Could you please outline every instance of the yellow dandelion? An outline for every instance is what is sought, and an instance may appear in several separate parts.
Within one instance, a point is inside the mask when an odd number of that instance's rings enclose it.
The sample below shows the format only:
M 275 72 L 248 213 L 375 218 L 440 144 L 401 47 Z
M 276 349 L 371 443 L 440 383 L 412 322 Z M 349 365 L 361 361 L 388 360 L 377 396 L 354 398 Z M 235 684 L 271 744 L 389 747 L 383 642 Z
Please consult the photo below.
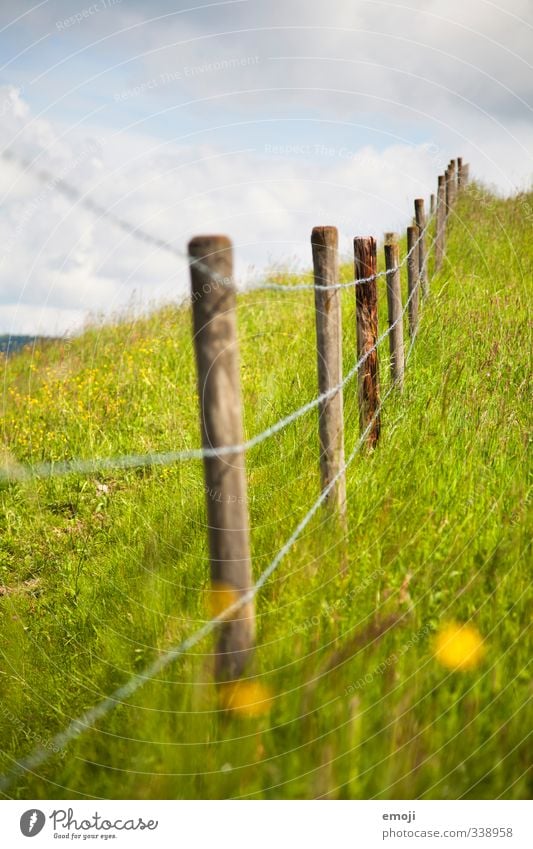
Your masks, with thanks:
M 223 709 L 229 711 L 242 718 L 256 718 L 267 715 L 270 711 L 272 706 L 272 693 L 267 687 L 258 681 L 247 681 L 243 680 L 225 683 L 221 684 L 219 690 L 220 703 Z
M 239 597 L 237 590 L 229 584 L 221 582 L 212 584 L 208 592 L 208 606 L 212 617 L 219 617 L 231 606 L 237 602 Z
M 435 642 L 435 655 L 438 662 L 448 669 L 457 670 L 469 670 L 475 668 L 481 661 L 485 653 L 485 648 L 482 637 L 474 626 L 452 622 L 443 626 L 437 634 Z

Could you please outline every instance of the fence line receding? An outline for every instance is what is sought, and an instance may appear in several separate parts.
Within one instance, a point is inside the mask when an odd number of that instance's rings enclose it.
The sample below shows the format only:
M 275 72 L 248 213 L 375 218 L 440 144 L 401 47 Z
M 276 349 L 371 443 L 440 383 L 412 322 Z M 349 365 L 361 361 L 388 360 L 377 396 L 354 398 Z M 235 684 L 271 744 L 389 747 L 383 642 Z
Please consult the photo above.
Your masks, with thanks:
M 433 248 L 433 269 L 438 272 L 445 258 L 446 225 L 459 194 L 468 183 L 469 167 L 461 158 L 451 161 L 430 199 L 430 217 L 426 220 L 423 198 L 415 199 L 415 221 L 407 229 L 407 252 L 400 262 L 398 236 L 388 233 L 385 246 L 385 272 L 377 272 L 377 245 L 373 236 L 354 237 L 354 280 L 339 284 L 338 237 L 335 227 L 314 227 L 311 239 L 315 282 L 301 285 L 266 284 L 258 288 L 294 291 L 313 289 L 315 299 L 318 396 L 251 439 L 243 441 L 241 390 L 238 361 L 238 342 L 232 244 L 225 236 L 196 237 L 189 244 L 192 313 L 200 405 L 201 448 L 163 454 L 73 461 L 27 467 L 13 461 L 0 469 L 0 480 L 11 482 L 65 474 L 89 474 L 111 469 L 203 459 L 212 587 L 228 604 L 179 645 L 165 652 L 144 670 L 70 724 L 53 739 L 54 748 L 63 748 L 182 654 L 216 629 L 215 680 L 231 681 L 243 675 L 254 652 L 254 599 L 322 505 L 333 507 L 347 530 L 346 470 L 363 447 L 376 448 L 381 433 L 383 406 L 390 393 L 402 387 L 404 373 L 420 326 L 421 304 L 429 295 L 430 255 Z M 254 584 L 252 578 L 245 453 L 315 408 L 318 412 L 317 460 L 320 471 L 320 490 L 316 500 Z M 357 355 L 355 364 L 343 377 L 340 289 L 354 287 L 353 325 Z M 357 375 L 360 435 L 347 460 L 344 453 L 343 389 Z M 17 761 L 9 773 L 0 778 L 0 790 L 5 790 L 23 772 L 36 769 L 52 755 L 52 746 Z M 391 377 L 387 391 L 381 399 L 378 348 L 389 337 Z M 388 328 L 378 336 L 378 278 L 386 277 Z M 401 269 L 407 265 L 407 299 L 402 303 Z M 80 199 L 64 181 L 57 181 L 56 190 Z M 407 314 L 410 342 L 406 354 L 403 331 Z M 160 247 L 182 255 L 163 240 L 156 240 Z M 92 202 L 93 211 L 99 215 L 107 212 Z M 434 225 L 436 234 L 428 245 L 428 238 Z M 125 229 L 121 219 L 114 222 Z

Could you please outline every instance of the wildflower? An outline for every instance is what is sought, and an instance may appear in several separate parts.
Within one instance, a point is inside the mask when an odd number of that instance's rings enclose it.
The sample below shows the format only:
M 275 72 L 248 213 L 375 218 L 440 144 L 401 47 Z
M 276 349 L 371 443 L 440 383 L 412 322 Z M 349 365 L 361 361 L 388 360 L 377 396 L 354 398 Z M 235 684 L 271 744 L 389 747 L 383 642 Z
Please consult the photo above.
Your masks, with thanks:
M 435 642 L 435 655 L 438 662 L 448 669 L 457 670 L 469 670 L 475 668 L 481 661 L 485 653 L 483 640 L 477 629 L 471 625 L 452 622 L 443 626 L 437 634 Z
M 213 583 L 208 592 L 208 605 L 212 618 L 221 617 L 225 611 L 238 601 L 238 594 L 235 588 L 229 584 L 221 582 Z
M 255 718 L 263 716 L 269 713 L 272 705 L 272 695 L 270 690 L 258 681 L 239 680 L 221 684 L 219 692 L 222 709 L 229 711 L 243 718 Z

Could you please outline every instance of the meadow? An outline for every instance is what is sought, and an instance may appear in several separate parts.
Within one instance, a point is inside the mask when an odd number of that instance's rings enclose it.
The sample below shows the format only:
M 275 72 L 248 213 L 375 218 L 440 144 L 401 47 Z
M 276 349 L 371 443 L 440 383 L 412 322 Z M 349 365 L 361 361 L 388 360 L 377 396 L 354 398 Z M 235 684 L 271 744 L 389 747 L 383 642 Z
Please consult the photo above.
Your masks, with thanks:
M 458 202 L 451 220 L 445 265 L 433 278 L 401 392 L 392 392 L 383 408 L 381 441 L 374 452 L 361 451 L 347 471 L 348 527 L 346 534 L 326 509 L 316 516 L 257 598 L 258 646 L 248 675 L 257 702 L 225 711 L 212 679 L 213 641 L 209 637 L 144 687 L 34 772 L 18 778 L 4 796 L 19 798 L 524 798 L 531 794 L 531 642 L 531 524 L 527 506 L 531 339 L 526 317 L 533 276 L 533 193 L 502 200 L 474 183 Z M 209 575 L 202 463 L 192 462 L 0 484 L 0 773 L 39 744 L 47 748 L 59 730 L 209 618 Z M 2 360 L 2 452 L 4 465 L 170 451 L 199 446 L 198 402 L 189 308 L 169 306 L 144 317 L 121 316 L 115 323 L 96 323 L 71 340 L 42 342 Z M 317 395 L 313 293 L 256 292 L 239 295 L 238 317 L 247 438 Z M 319 493 L 317 413 L 312 411 L 247 455 L 254 575 L 270 562 Z M 354 291 L 343 291 L 344 371 L 355 364 Z M 359 437 L 356 382 L 345 390 L 346 453 Z M 388 345 L 380 347 L 382 392 L 388 387 Z M 380 281 L 380 323 L 386 328 L 386 297 Z M 453 651 L 438 651 L 444 634 L 454 637 Z M 354 273 L 348 260 L 341 270 L 346 282 Z

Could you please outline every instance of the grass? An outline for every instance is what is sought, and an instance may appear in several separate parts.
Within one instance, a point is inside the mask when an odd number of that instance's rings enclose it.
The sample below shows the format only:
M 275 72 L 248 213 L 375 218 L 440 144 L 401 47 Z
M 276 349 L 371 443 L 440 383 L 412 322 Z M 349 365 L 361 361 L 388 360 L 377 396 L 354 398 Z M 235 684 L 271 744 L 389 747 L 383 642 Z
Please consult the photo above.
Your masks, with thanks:
M 348 471 L 349 533 L 344 538 L 327 512 L 318 514 L 257 598 L 258 646 L 250 674 L 273 695 L 271 710 L 246 718 L 221 710 L 212 680 L 212 639 L 205 640 L 37 770 L 18 779 L 6 793 L 17 798 L 525 798 L 531 793 L 526 713 L 531 693 L 528 637 L 531 609 L 527 490 L 528 378 L 530 339 L 525 318 L 533 266 L 531 231 L 532 194 L 502 201 L 475 184 L 458 204 L 450 230 L 446 265 L 434 278 L 402 394 L 392 393 L 384 409 L 382 439 L 374 454 L 360 453 Z M 50 749 L 53 734 L 207 619 L 208 558 L 201 463 L 4 484 L 0 490 L 0 685 L 1 773 L 39 743 Z M 5 360 L 2 430 L 6 458 L 23 462 L 175 450 L 199 444 L 198 403 L 188 310 L 168 307 L 145 318 L 92 327 L 69 342 L 43 343 Z M 240 297 L 238 310 L 246 436 L 254 434 L 316 395 L 315 333 L 312 295 L 263 292 Z M 248 468 L 254 575 L 267 565 L 319 493 L 316 413 L 309 414 L 249 453 Z M 485 650 L 468 669 L 450 669 L 435 657 L 435 639 L 448 622 L 466 623 L 484 639 Z M 343 293 L 345 371 L 355 358 L 353 289 Z M 356 388 L 352 382 L 345 392 L 347 454 L 359 437 Z M 388 383 L 385 346 L 380 350 L 383 389 Z M 381 320 L 385 328 L 385 296 L 380 290 Z

